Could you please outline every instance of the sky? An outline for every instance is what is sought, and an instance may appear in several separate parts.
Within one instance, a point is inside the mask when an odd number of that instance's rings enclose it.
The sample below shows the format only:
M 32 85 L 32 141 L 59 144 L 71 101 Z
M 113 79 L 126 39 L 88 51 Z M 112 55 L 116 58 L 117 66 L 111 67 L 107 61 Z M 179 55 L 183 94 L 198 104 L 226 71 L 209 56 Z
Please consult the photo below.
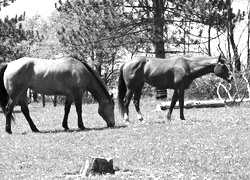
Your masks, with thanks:
M 0 12 L 0 18 L 4 18 L 7 14 L 10 17 L 15 17 L 15 15 L 19 15 L 23 14 L 24 10 L 26 13 L 26 17 L 31 17 L 37 14 L 39 14 L 44 17 L 46 17 L 50 15 L 55 9 L 55 3 L 59 2 L 57 1 L 59 0 L 16 0 L 15 2 L 6 7 L 2 7 L 2 9 Z M 247 7 L 242 4 L 246 4 L 241 2 L 242 3 L 235 3 L 233 6 L 235 10 L 239 8 L 241 9 L 245 7 Z
M 44 17 L 46 17 L 50 15 L 55 9 L 55 3 L 59 2 L 57 1 L 59 0 L 17 0 L 13 3 L 10 3 L 10 5 L 6 7 L 2 7 L 1 11 L 0 12 L 0 18 L 4 18 L 7 14 L 10 17 L 15 17 L 15 15 L 19 15 L 23 14 L 24 10 L 26 13 L 26 17 L 31 17 L 37 14 L 39 14 Z

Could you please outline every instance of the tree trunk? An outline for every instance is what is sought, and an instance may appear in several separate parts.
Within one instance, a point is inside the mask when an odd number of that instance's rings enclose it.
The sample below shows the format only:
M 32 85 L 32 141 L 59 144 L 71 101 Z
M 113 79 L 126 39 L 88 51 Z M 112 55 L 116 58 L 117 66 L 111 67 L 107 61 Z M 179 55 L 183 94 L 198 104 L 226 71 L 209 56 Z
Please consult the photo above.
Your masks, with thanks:
M 153 43 L 155 47 L 155 56 L 159 58 L 165 58 L 165 54 L 164 31 L 164 12 L 165 14 L 164 5 L 164 0 L 153 0 L 154 16 L 154 32 L 153 36 L 154 38 Z M 161 99 L 167 97 L 167 90 L 165 89 L 157 89 L 156 87 L 156 99 Z
M 154 43 L 153 43 L 155 47 L 155 56 L 159 58 L 165 58 L 165 51 L 164 44 L 165 46 L 164 39 L 164 4 L 164 0 L 153 0 L 154 14 L 154 39 Z
M 211 56 L 211 30 L 212 26 L 210 25 L 209 24 L 208 31 L 208 55 Z
M 237 47 L 235 43 L 234 38 L 233 29 L 235 28 L 233 28 L 231 23 L 229 24 L 231 24 L 229 28 L 229 38 L 231 46 L 233 50 L 234 55 L 233 57 L 235 64 L 235 68 L 239 71 L 241 70 L 241 66 L 240 59 Z
M 248 32 L 247 47 L 248 48 L 247 55 L 247 66 L 250 66 L 250 9 L 248 9 L 249 13 L 248 11 Z
M 228 15 L 228 36 L 229 36 L 228 38 L 230 42 L 234 55 L 233 57 L 235 64 L 235 66 L 236 70 L 240 71 L 241 69 L 240 57 L 238 51 L 237 47 L 234 40 L 234 31 L 235 25 L 233 23 L 233 19 L 234 17 L 231 6 L 231 0 L 229 0 Z

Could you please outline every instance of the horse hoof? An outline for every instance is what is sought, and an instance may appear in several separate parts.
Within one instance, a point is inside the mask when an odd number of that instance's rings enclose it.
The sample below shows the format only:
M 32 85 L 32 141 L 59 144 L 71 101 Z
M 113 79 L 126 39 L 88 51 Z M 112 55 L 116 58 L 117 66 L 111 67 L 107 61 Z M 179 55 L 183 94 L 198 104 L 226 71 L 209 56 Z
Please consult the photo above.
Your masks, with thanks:
M 6 129 L 6 131 L 8 134 L 12 134 L 12 131 L 10 129 Z
M 79 129 L 84 130 L 86 128 L 83 126 L 79 126 Z
M 140 120 L 141 124 L 146 124 L 146 122 L 144 120 Z
M 145 121 L 142 117 L 138 119 L 140 122 L 140 123 L 145 124 Z
M 63 126 L 64 130 L 67 131 L 69 130 L 69 127 L 67 126 Z
M 141 122 L 144 122 L 144 120 L 142 117 L 140 118 L 137 119 Z
M 185 118 L 182 114 L 180 117 L 180 120 L 185 121 Z
M 138 113 L 137 118 L 139 121 L 143 121 L 143 118 L 141 114 L 139 114 Z
M 127 119 L 124 119 L 125 126 L 126 124 L 128 126 L 130 123 L 131 122 Z
M 130 124 L 129 120 L 128 122 L 127 120 L 125 123 L 126 126 L 129 126 Z
M 37 133 L 41 132 L 37 129 L 34 130 L 32 130 L 32 132 Z
M 129 126 L 130 122 L 128 118 L 124 118 L 124 122 L 127 126 L 128 124 Z

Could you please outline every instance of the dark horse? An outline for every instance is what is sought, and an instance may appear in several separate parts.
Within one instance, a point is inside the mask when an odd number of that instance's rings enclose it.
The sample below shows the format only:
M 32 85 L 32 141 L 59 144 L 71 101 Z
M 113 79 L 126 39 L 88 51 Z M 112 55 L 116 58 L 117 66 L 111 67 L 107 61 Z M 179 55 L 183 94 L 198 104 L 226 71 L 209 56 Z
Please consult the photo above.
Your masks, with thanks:
M 119 74 L 118 89 L 118 101 L 120 110 L 125 121 L 129 123 L 129 112 L 128 108 L 130 101 L 133 96 L 133 101 L 138 115 L 138 119 L 142 121 L 143 119 L 140 110 L 139 103 L 143 86 L 145 82 L 151 85 L 160 89 L 174 89 L 174 93 L 172 99 L 169 111 L 167 117 L 168 120 L 170 120 L 173 109 L 178 99 L 179 99 L 180 111 L 180 119 L 185 120 L 183 112 L 184 104 L 184 90 L 188 88 L 194 79 L 202 76 L 209 73 L 213 73 L 218 76 L 230 82 L 232 79 L 232 74 L 227 65 L 226 64 L 226 58 L 220 55 L 219 57 L 209 57 L 205 56 L 195 57 L 186 57 L 182 56 L 165 59 L 150 57 L 139 56 L 121 66 Z
M 33 122 L 29 114 L 27 98 L 27 89 L 29 88 L 41 94 L 50 95 L 66 95 L 65 106 L 65 112 L 62 125 L 67 131 L 68 128 L 68 115 L 70 111 L 70 107 L 74 99 L 78 118 L 78 126 L 81 130 L 85 128 L 82 121 L 82 99 L 84 91 L 88 91 L 97 99 L 99 106 L 98 112 L 106 122 L 109 127 L 113 127 L 115 125 L 114 114 L 114 102 L 112 97 L 98 75 L 85 63 L 71 57 L 67 57 L 55 60 L 48 60 L 24 57 L 15 61 L 13 61 L 0 67 L 0 105 L 6 117 L 6 132 L 11 133 L 11 122 L 13 109 L 17 102 L 21 105 L 21 110 L 28 122 L 32 131 L 37 132 L 39 131 Z

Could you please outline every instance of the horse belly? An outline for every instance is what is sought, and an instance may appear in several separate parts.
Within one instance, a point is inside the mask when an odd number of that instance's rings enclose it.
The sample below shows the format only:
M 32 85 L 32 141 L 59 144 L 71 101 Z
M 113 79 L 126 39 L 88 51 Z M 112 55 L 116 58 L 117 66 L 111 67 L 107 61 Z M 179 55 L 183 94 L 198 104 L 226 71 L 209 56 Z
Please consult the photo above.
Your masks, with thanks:
M 174 84 L 173 80 L 170 79 L 165 77 L 160 77 L 154 76 L 156 77 L 151 77 L 145 78 L 145 82 L 150 85 L 157 88 L 169 89 L 173 89 L 175 88 L 175 84 Z
M 152 86 L 159 88 L 166 88 L 173 89 L 175 88 L 174 77 L 173 73 L 170 71 L 163 71 L 165 70 L 160 71 L 160 68 L 154 69 L 156 68 L 147 68 L 146 70 L 145 68 L 145 72 L 144 76 L 145 82 Z
M 59 82 L 55 80 L 48 80 L 40 79 L 42 80 L 36 79 L 37 80 L 30 83 L 30 88 L 36 92 L 40 94 L 49 95 L 65 95 L 67 96 L 72 94 L 71 90 L 65 82 Z

